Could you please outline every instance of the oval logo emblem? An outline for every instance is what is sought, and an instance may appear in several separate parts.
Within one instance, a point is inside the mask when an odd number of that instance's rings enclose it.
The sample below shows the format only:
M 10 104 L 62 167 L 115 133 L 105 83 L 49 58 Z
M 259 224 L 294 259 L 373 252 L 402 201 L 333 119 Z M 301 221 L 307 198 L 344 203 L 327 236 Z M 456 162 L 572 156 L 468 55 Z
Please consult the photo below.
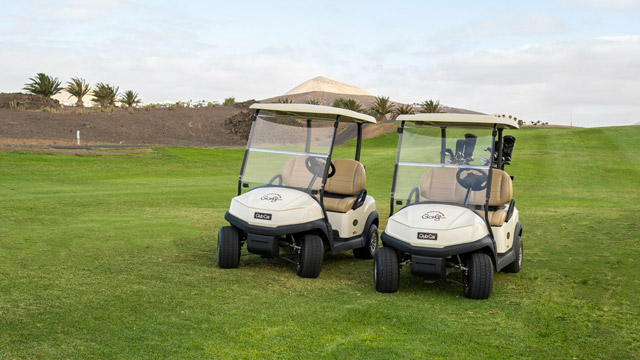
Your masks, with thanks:
M 281 201 L 282 199 L 281 195 L 276 193 L 269 193 L 264 195 L 259 199 L 265 201 L 274 202 Z
M 445 214 L 439 211 L 429 211 L 422 215 L 422 219 L 426 219 L 430 220 L 439 221 L 442 219 L 446 219 L 446 218 Z

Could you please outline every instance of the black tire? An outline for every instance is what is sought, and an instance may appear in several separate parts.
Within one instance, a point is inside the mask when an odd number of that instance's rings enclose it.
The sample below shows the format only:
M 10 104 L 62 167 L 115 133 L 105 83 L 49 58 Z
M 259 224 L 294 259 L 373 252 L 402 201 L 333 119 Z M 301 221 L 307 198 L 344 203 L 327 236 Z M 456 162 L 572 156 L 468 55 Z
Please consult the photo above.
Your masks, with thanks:
M 220 227 L 218 234 L 217 255 L 217 260 L 219 268 L 237 268 L 239 265 L 241 247 L 239 230 L 232 226 Z
M 353 252 L 354 256 L 359 259 L 372 259 L 374 256 L 378 246 L 378 229 L 375 224 L 371 224 L 365 235 L 366 239 L 365 243 L 363 247 L 354 249 Z
M 394 248 L 386 247 L 382 247 L 376 251 L 374 258 L 374 280 L 376 291 L 384 293 L 395 293 L 398 289 L 400 268 L 397 253 Z
M 301 243 L 301 247 L 296 268 L 297 275 L 304 278 L 317 278 L 321 272 L 324 254 L 324 246 L 322 240 L 318 235 L 311 234 L 304 235 Z
M 493 283 L 493 264 L 490 256 L 484 253 L 474 253 L 469 257 L 466 265 L 468 269 L 465 273 L 463 271 L 464 294 L 467 298 L 474 299 L 488 299 L 492 291 Z
M 518 235 L 515 240 L 516 242 L 515 246 L 516 256 L 515 260 L 511 263 L 503 268 L 503 272 L 510 273 L 519 273 L 521 269 L 523 261 L 523 243 L 520 235 Z

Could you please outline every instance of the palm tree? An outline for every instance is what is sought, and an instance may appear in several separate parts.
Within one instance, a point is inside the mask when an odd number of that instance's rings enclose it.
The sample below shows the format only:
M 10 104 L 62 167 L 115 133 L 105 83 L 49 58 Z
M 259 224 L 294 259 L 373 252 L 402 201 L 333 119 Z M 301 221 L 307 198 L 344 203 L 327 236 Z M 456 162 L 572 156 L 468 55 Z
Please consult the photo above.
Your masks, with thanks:
M 410 105 L 406 104 L 402 104 L 402 105 L 396 107 L 394 111 L 394 113 L 397 117 L 399 115 L 410 114 L 414 114 L 415 112 L 414 107 Z
M 392 113 L 395 107 L 392 103 L 390 103 L 389 97 L 378 96 L 374 101 L 370 107 L 370 110 L 377 115 L 379 121 L 385 121 L 387 114 Z
M 128 108 L 134 107 L 138 104 L 142 102 L 137 93 L 131 90 L 127 90 L 121 95 L 123 96 L 121 100 L 124 104 L 126 104 Z
M 358 112 L 362 112 L 363 110 L 362 106 L 356 101 L 357 100 L 352 99 L 336 98 L 338 99 L 335 99 L 332 106 L 354 111 Z
M 347 99 L 341 98 L 336 98 L 333 102 L 332 106 L 335 107 L 343 108 L 343 105 L 346 100 Z
M 317 99 L 311 98 L 307 100 L 307 104 L 318 105 L 320 105 L 320 101 Z
M 286 98 L 282 98 L 282 97 L 277 99 L 277 103 L 281 103 L 288 104 L 293 103 L 293 100 L 290 99 L 285 97 Z
M 47 75 L 43 73 L 39 73 L 33 78 L 28 78 L 31 82 L 26 84 L 23 89 L 32 94 L 40 95 L 48 98 L 61 92 L 63 89 L 61 86 L 61 82 L 56 78 Z
M 110 105 L 114 105 L 117 100 L 118 90 L 119 92 L 119 87 L 113 86 L 107 83 L 97 83 L 94 90 L 91 93 L 93 97 L 92 101 L 97 102 L 103 107 Z
M 439 101 L 429 100 L 427 100 L 422 103 L 421 104 L 421 108 L 422 112 L 429 113 L 440 113 L 442 112 Z
M 68 86 L 64 89 L 70 94 L 69 98 L 73 97 L 77 98 L 76 106 L 81 107 L 83 106 L 83 97 L 87 95 L 91 91 L 89 84 L 85 82 L 85 80 L 81 78 L 72 78 L 71 81 L 67 82 Z

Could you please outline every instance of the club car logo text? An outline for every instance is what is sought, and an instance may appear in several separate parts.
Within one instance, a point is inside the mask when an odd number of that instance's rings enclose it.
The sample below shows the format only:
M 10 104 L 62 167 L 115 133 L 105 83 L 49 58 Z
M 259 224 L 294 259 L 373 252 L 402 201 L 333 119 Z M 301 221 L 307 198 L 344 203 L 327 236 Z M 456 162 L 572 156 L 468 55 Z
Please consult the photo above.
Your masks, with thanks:
M 282 199 L 281 195 L 276 193 L 270 193 L 263 195 L 260 199 L 260 200 L 274 202 L 281 201 Z
M 255 219 L 268 220 L 270 221 L 272 218 L 272 214 L 256 212 L 255 211 L 254 216 Z
M 437 233 L 430 233 L 418 232 L 417 234 L 417 238 L 421 240 L 437 240 Z
M 442 212 L 438 211 L 429 211 L 422 215 L 422 219 L 428 219 L 436 221 L 440 221 L 442 219 L 446 219 L 445 215 Z

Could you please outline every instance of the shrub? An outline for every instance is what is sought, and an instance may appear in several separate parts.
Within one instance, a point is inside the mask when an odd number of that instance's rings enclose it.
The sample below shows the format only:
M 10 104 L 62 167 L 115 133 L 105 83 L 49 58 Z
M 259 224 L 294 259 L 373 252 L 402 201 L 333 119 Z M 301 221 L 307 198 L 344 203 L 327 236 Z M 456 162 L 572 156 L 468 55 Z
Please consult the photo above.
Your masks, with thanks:
M 316 99 L 311 98 L 307 100 L 307 104 L 318 105 L 320 105 L 320 101 L 317 99 Z
M 46 106 L 48 107 L 43 107 L 42 106 L 41 111 L 51 113 L 63 113 L 63 110 L 59 108 L 50 107 Z
M 335 99 L 332 106 L 354 111 L 358 112 L 362 112 L 363 110 L 361 105 L 355 100 L 351 99 L 350 99 L 339 98 Z
M 222 106 L 231 106 L 235 105 L 235 98 L 233 97 L 228 97 L 230 98 L 225 98 L 224 102 L 223 102 Z

